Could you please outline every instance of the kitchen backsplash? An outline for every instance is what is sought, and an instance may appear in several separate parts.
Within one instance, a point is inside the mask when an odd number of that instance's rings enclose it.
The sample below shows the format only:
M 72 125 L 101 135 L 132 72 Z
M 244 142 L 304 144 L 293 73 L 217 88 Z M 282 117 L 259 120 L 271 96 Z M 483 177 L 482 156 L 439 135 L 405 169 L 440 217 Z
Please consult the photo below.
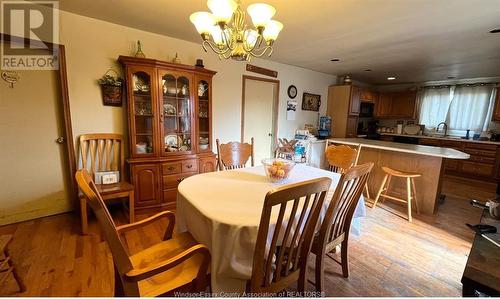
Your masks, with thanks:
M 398 121 L 403 121 L 404 126 L 405 125 L 409 122 L 407 121 L 414 122 L 414 120 L 410 119 L 379 119 L 379 126 L 384 127 L 396 127 Z M 498 122 L 490 122 L 489 127 L 490 130 L 496 133 L 500 133 L 500 123 Z

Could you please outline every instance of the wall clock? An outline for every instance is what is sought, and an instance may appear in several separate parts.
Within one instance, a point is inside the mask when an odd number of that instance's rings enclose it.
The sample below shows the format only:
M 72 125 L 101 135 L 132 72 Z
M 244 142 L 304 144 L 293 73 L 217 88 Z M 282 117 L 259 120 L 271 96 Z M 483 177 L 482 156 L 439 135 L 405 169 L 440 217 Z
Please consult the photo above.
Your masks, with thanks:
M 292 85 L 291 84 L 288 88 L 288 92 L 287 90 L 288 96 L 292 99 L 294 99 L 297 95 L 297 90 L 296 86 Z

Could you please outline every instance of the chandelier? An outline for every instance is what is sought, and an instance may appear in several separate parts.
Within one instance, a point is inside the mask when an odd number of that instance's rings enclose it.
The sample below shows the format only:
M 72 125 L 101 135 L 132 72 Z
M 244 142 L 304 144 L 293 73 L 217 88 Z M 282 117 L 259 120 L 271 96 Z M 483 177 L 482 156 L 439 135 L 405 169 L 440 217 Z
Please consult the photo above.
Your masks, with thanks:
M 207 52 L 207 47 L 211 48 L 220 58 L 228 59 L 230 58 L 239 61 L 249 61 L 252 57 L 261 57 L 265 55 L 271 56 L 273 49 L 273 45 L 283 27 L 282 23 L 271 19 L 276 12 L 275 8 L 270 5 L 262 3 L 256 3 L 248 6 L 247 11 L 252 20 L 253 28 L 245 24 L 245 13 L 240 4 L 240 0 L 208 0 L 207 5 L 212 12 L 196 12 L 190 15 L 190 20 L 194 25 L 201 36 L 203 49 Z

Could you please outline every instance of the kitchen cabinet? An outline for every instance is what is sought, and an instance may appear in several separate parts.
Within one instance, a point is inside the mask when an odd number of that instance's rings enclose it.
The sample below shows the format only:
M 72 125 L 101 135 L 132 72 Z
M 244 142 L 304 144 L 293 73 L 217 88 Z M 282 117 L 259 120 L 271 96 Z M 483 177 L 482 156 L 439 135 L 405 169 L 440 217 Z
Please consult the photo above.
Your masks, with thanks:
M 359 87 L 355 86 L 351 86 L 351 94 L 349 108 L 349 115 L 351 116 L 355 116 L 359 115 L 360 111 L 360 100 L 361 90 Z
M 494 109 L 492 117 L 493 122 L 494 121 L 500 121 L 500 87 L 496 88 L 496 97 L 495 102 Z
M 135 208 L 146 208 L 161 205 L 161 196 L 158 191 L 159 191 L 160 181 L 159 183 L 160 173 L 159 166 L 156 164 L 142 164 L 140 165 L 134 165 L 131 167 L 131 171 L 134 175 L 132 177 L 132 182 L 135 188 Z
M 346 137 L 351 138 L 357 137 L 357 131 L 358 121 L 358 117 L 352 116 L 351 116 L 347 118 L 346 135 Z
M 360 95 L 360 101 L 367 102 L 375 102 L 378 96 L 378 94 L 370 90 L 366 89 L 362 89 Z
M 360 100 L 361 90 L 359 87 L 351 85 L 335 85 L 329 87 L 327 106 L 327 112 L 326 114 L 332 118 L 332 130 L 331 135 L 332 137 L 343 138 L 348 136 L 355 137 L 357 132 L 357 122 L 360 109 Z
M 404 92 L 380 93 L 378 97 L 375 102 L 375 117 L 380 118 L 401 118 L 412 119 L 416 118 L 416 92 L 412 91 L 406 91 Z

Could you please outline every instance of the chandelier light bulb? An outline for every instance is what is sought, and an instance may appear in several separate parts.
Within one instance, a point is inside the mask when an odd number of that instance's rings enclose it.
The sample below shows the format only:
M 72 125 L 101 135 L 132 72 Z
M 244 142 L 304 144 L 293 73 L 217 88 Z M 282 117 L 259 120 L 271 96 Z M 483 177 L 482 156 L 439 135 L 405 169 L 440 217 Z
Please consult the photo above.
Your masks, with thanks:
M 216 45 L 221 46 L 224 44 L 223 38 L 222 35 L 222 31 L 220 27 L 221 26 L 215 25 L 213 26 L 212 27 L 210 33 Z
M 256 42 L 257 42 L 258 36 L 258 32 L 255 30 L 248 30 L 245 37 L 245 46 L 249 49 L 250 49 L 254 47 Z
M 208 0 L 207 5 L 212 12 L 217 23 L 222 23 L 226 24 L 230 22 L 233 14 L 236 9 L 238 5 L 237 4 L 234 0 Z
M 248 6 L 247 10 L 250 16 L 255 27 L 255 28 L 260 29 L 264 28 L 268 22 L 269 22 L 276 12 L 276 10 L 273 6 L 263 3 L 256 3 Z
M 277 38 L 280 32 L 283 28 L 283 24 L 279 21 L 271 20 L 266 24 L 264 32 L 263 31 L 263 36 L 266 41 L 275 41 Z
M 196 12 L 192 14 L 191 13 L 190 20 L 194 25 L 199 34 L 203 35 L 206 34 L 210 34 L 211 30 L 215 23 L 215 19 L 214 19 L 213 15 L 207 12 Z

